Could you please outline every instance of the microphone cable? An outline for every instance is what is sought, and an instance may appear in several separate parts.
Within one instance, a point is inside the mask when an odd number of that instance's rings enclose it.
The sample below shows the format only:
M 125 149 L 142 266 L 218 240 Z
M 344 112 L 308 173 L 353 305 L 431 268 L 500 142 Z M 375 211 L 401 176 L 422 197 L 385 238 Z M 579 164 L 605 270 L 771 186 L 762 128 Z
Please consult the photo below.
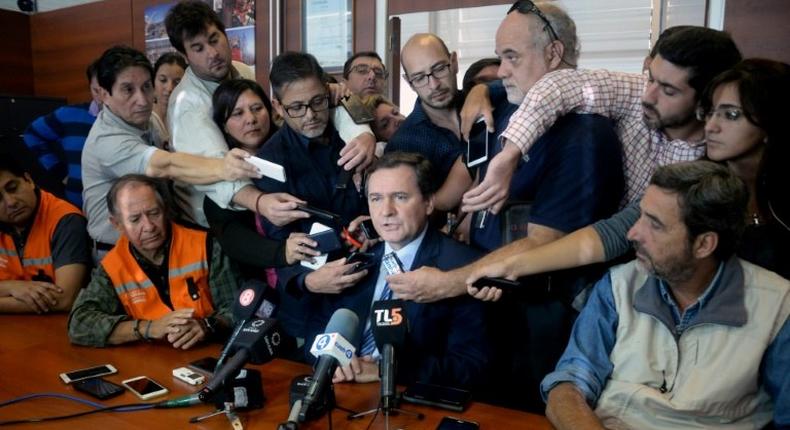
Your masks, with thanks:
M 6 401 L 0 402 L 0 408 L 24 401 L 41 398 L 54 398 L 68 400 L 95 408 L 94 409 L 65 415 L 19 419 L 0 421 L 0 426 L 3 426 L 51 421 L 73 418 L 101 412 L 131 412 L 143 410 L 153 409 L 156 404 L 144 403 L 134 403 L 110 406 L 106 406 L 99 403 L 68 395 L 59 393 L 34 393 L 10 399 Z

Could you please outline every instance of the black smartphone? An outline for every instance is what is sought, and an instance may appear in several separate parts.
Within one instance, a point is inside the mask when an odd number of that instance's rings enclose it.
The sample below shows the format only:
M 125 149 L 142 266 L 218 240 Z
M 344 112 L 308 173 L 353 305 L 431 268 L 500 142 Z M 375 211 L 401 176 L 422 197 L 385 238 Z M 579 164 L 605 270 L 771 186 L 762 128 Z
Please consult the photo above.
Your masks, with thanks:
M 98 399 L 103 400 L 111 398 L 119 395 L 125 391 L 125 387 L 106 380 L 100 377 L 96 377 L 94 378 L 86 379 L 75 382 L 73 386 L 78 390 L 88 394 Z
M 482 117 L 472 126 L 467 143 L 467 167 L 472 167 L 482 163 L 488 160 L 489 134 L 487 130 L 487 126 Z
M 343 248 L 337 234 L 334 230 L 330 229 L 321 232 L 308 235 L 309 238 L 317 242 L 317 245 L 313 248 L 324 254 Z
M 368 240 L 372 240 L 376 239 L 380 237 L 378 233 L 375 229 L 373 225 L 372 220 L 368 219 L 360 223 L 360 228 L 365 236 Z
M 312 216 L 319 219 L 329 222 L 334 222 L 340 219 L 339 215 L 335 214 L 331 212 L 316 208 L 309 205 L 297 205 L 297 209 L 306 212 Z
M 521 284 L 517 281 L 512 281 L 504 278 L 488 277 L 482 277 L 473 283 L 473 287 L 480 289 L 487 286 L 490 287 L 495 287 L 501 289 L 505 293 L 510 293 L 519 288 Z
M 471 399 L 471 392 L 466 390 L 455 388 L 417 382 L 408 387 L 402 394 L 402 399 L 407 402 L 438 407 L 459 412 L 462 411 Z
M 217 358 L 211 357 L 203 357 L 203 358 L 190 362 L 187 367 L 200 371 L 208 375 L 213 375 L 215 369 L 217 364 Z
M 356 264 L 353 271 L 354 273 L 374 267 L 377 263 L 373 253 L 370 253 L 357 251 L 350 254 L 346 262 L 350 264 L 352 263 Z
M 442 418 L 442 419 L 436 429 L 437 430 L 478 430 L 480 425 L 476 422 L 463 420 L 455 417 L 446 416 Z

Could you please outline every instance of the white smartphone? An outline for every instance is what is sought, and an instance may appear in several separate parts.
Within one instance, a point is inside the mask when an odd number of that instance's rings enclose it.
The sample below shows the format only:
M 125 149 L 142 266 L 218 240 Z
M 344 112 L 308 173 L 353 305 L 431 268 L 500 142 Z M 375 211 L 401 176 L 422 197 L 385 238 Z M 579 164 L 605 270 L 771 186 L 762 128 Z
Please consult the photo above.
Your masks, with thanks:
M 286 182 L 286 177 L 284 167 L 280 165 L 255 156 L 246 157 L 246 161 L 256 166 L 259 172 L 263 175 L 281 182 Z
M 145 376 L 140 376 L 122 381 L 122 384 L 135 394 L 141 399 L 146 400 L 167 394 L 169 390 L 152 379 Z
M 178 379 L 191 385 L 199 385 L 205 381 L 205 377 L 191 370 L 186 367 L 178 367 L 180 368 L 173 369 L 172 373 L 174 377 Z
M 472 127 L 467 144 L 467 167 L 472 167 L 488 160 L 489 135 L 486 124 L 481 117 Z
M 117 369 L 113 366 L 109 364 L 105 364 L 103 365 L 97 366 L 61 373 L 59 375 L 63 382 L 67 384 L 78 381 L 95 377 L 117 373 Z

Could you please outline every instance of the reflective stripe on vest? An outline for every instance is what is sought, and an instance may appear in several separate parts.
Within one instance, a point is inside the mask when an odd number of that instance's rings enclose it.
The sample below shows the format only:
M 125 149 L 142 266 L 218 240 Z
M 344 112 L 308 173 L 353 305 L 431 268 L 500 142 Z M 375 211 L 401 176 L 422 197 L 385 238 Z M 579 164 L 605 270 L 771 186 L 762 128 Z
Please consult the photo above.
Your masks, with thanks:
M 51 251 L 51 243 L 58 224 L 63 217 L 70 214 L 82 214 L 77 208 L 64 200 L 58 198 L 44 190 L 40 190 L 38 209 L 26 241 L 22 258 L 20 259 L 11 235 L 0 233 L 0 255 L 7 256 L 5 264 L 0 266 L 0 280 L 24 280 L 29 281 L 40 274 L 42 274 L 55 281 L 55 271 Z
M 172 310 L 162 302 L 156 287 L 140 267 L 129 249 L 129 240 L 123 235 L 100 263 L 112 281 L 115 291 L 128 314 L 136 319 L 157 319 L 174 310 L 189 308 L 194 309 L 193 317 L 200 318 L 208 316 L 214 311 L 208 283 L 209 276 L 208 259 L 206 245 L 207 232 L 190 229 L 171 223 L 171 242 L 168 260 L 169 267 L 168 280 Z

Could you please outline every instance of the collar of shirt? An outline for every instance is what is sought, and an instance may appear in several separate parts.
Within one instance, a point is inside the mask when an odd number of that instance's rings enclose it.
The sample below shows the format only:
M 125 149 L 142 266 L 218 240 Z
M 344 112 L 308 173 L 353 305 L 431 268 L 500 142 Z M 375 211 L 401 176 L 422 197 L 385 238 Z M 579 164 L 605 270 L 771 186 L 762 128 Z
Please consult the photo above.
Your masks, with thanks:
M 417 253 L 425 236 L 428 227 L 426 226 L 419 235 L 406 245 L 400 249 L 396 251 L 393 250 L 389 243 L 385 242 L 383 255 L 386 255 L 394 251 L 403 266 L 404 271 L 410 271 Z
M 720 283 L 724 266 L 724 262 L 720 262 L 714 277 L 706 289 L 696 302 L 687 308 L 685 311 L 681 312 L 668 287 L 664 280 L 659 279 L 659 288 L 661 296 L 664 301 L 670 308 L 676 327 L 675 327 L 677 335 L 682 334 L 699 312 L 709 301 Z
M 223 81 L 219 81 L 205 80 L 197 76 L 191 68 L 192 67 L 188 67 L 186 71 L 183 79 L 193 84 L 194 85 L 203 87 L 206 92 L 210 95 L 213 94 L 218 87 Z M 236 69 L 232 62 L 229 67 L 230 71 L 230 78 L 233 79 L 237 78 L 241 75 Z
M 416 124 L 425 122 L 432 126 L 437 127 L 430 119 L 424 109 L 422 105 L 422 101 L 419 96 L 415 102 L 413 110 L 409 116 L 414 118 L 414 123 Z M 456 109 L 459 116 L 460 114 L 460 109 L 463 105 L 465 98 L 461 91 L 457 91 L 452 103 L 451 107 Z

